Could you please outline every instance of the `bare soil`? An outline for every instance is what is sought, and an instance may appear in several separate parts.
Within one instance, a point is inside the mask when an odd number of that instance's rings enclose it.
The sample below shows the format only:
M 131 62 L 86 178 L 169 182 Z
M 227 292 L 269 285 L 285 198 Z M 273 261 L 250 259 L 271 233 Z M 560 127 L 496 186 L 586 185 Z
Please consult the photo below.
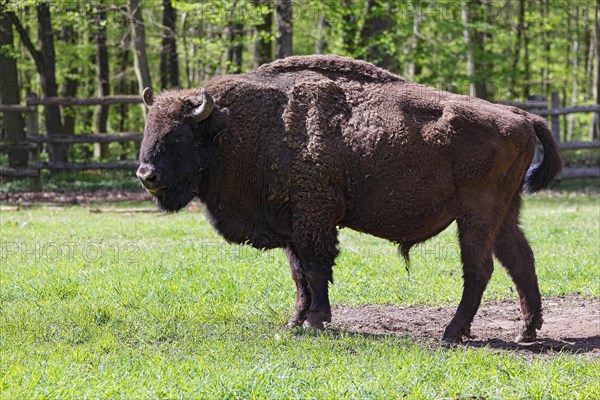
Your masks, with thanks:
M 544 325 L 538 333 L 538 339 L 535 343 L 519 344 L 514 342 L 518 332 L 520 313 L 518 300 L 506 300 L 482 304 L 473 322 L 471 332 L 475 337 L 465 341 L 464 345 L 474 347 L 489 347 L 494 349 L 514 351 L 526 354 L 553 354 L 557 352 L 585 354 L 597 360 L 600 356 L 600 298 L 585 299 L 577 294 L 563 297 L 552 297 L 543 299 L 544 315 Z M 453 317 L 456 307 L 437 307 L 425 306 L 403 307 L 388 305 L 366 305 L 357 307 L 339 306 L 333 309 L 333 319 L 330 329 L 371 336 L 380 336 L 393 335 L 410 338 L 417 341 L 439 343 L 445 326 Z

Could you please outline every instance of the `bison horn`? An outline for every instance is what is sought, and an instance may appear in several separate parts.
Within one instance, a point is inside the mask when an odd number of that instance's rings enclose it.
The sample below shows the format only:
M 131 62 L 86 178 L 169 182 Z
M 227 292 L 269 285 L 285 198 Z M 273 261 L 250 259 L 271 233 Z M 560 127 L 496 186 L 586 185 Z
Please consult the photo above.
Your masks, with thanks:
M 143 91 L 142 93 L 142 97 L 143 101 L 147 108 L 151 108 L 149 107 L 152 106 L 154 100 L 153 99 L 152 89 L 150 87 L 146 87 Z
M 213 110 L 214 106 L 214 99 L 207 91 L 203 90 L 202 93 L 202 103 L 198 107 L 194 108 L 191 114 L 196 120 L 198 123 L 208 118 Z

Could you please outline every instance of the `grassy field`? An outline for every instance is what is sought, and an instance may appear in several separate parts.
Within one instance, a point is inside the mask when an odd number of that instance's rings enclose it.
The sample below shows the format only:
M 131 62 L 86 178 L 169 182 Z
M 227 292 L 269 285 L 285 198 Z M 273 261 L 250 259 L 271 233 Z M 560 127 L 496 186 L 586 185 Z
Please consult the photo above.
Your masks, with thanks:
M 246 247 L 227 245 L 214 233 L 200 213 L 186 211 L 172 216 L 155 213 L 90 213 L 87 207 L 39 208 L 0 213 L 0 399 L 39 398 L 397 398 L 598 398 L 600 391 L 600 358 L 569 354 L 530 356 L 485 348 L 447 348 L 396 337 L 373 337 L 342 332 L 318 334 L 283 328 L 293 306 L 293 284 L 282 251 L 258 252 Z M 438 237 L 413 249 L 410 279 L 395 247 L 384 241 L 345 230 L 341 234 L 341 254 L 334 272 L 336 281 L 331 290 L 332 304 L 358 305 L 367 303 L 457 305 L 463 287 L 454 225 Z M 525 229 L 536 254 L 541 290 L 544 296 L 579 293 L 585 296 L 600 296 L 600 209 L 597 194 L 545 194 L 528 197 L 523 215 Z M 502 268 L 497 267 L 483 300 L 516 298 L 513 287 Z

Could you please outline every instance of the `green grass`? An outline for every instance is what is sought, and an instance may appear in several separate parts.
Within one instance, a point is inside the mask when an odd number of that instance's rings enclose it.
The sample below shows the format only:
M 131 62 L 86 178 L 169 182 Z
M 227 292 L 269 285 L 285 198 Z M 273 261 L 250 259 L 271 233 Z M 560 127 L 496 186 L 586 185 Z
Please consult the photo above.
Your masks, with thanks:
M 317 334 L 285 329 L 284 325 L 293 307 L 293 284 L 282 251 L 259 252 L 249 248 L 224 244 L 199 213 L 184 212 L 173 215 L 149 214 L 92 214 L 85 206 L 61 209 L 36 208 L 0 213 L 0 398 L 382 398 L 452 398 L 476 396 L 491 398 L 598 398 L 600 379 L 598 359 L 569 353 L 531 358 L 518 353 L 481 348 L 443 348 L 396 337 L 371 337 L 341 332 Z M 331 289 L 331 303 L 355 305 L 369 303 L 457 305 L 462 284 L 454 226 L 432 240 L 413 249 L 410 279 L 395 247 L 385 241 L 345 230 L 341 231 L 341 252 L 334 274 L 336 282 Z M 579 293 L 585 296 L 600 296 L 600 208 L 597 195 L 566 193 L 528 197 L 523 215 L 525 229 L 536 253 L 538 274 L 543 296 Z M 497 267 L 484 299 L 516 298 L 512 284 L 501 267 Z

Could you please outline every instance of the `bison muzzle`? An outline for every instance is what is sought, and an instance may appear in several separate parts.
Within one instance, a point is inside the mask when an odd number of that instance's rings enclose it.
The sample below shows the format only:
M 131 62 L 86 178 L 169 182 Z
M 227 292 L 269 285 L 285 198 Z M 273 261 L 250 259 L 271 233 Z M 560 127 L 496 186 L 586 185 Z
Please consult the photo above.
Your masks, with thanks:
M 209 221 L 226 240 L 262 248 L 284 248 L 290 263 L 292 277 L 296 286 L 296 306 L 288 325 L 322 329 L 332 319 L 328 291 L 337 252 L 338 228 L 345 227 L 394 241 L 408 259 L 409 248 L 436 235 L 456 220 L 463 267 L 464 290 L 457 312 L 446 328 L 442 340 L 456 342 L 470 336 L 470 328 L 493 270 L 493 255 L 503 264 L 517 287 L 523 316 L 518 341 L 533 341 L 542 324 L 541 298 L 535 273 L 533 253 L 518 223 L 522 191 L 535 192 L 547 186 L 563 167 L 556 144 L 543 119 L 522 110 L 415 84 L 365 62 L 334 56 L 289 57 L 263 66 L 249 73 L 215 78 L 202 89 L 163 91 L 153 102 L 151 93 L 145 90 L 143 98 L 149 108 L 137 175 L 162 209 L 176 212 L 196 197 L 203 203 Z M 542 164 L 529 168 L 534 154 L 536 135 L 544 147 Z

